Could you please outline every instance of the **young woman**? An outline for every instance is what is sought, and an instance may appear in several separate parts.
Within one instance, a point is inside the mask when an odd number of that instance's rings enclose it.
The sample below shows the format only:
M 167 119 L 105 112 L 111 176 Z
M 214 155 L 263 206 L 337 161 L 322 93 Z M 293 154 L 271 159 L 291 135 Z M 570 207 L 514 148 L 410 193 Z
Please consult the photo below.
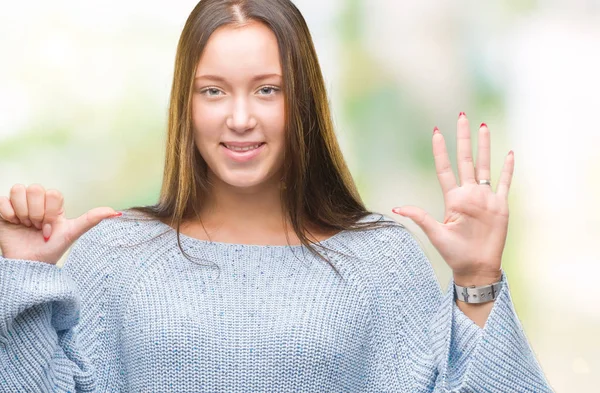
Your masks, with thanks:
M 445 392 L 542 392 L 551 391 L 515 315 L 501 261 L 508 225 L 507 196 L 514 166 L 513 154 L 507 155 L 496 193 L 490 186 L 490 140 L 488 126 L 480 126 L 477 164 L 473 166 L 468 119 L 462 112 L 458 120 L 459 187 L 453 174 L 442 134 L 434 129 L 433 152 L 446 206 L 445 222 L 439 223 L 417 207 L 402 207 L 395 211 L 419 224 L 455 273 L 444 297 L 428 260 L 410 233 L 390 219 L 367 211 L 358 195 L 335 138 L 321 72 L 305 20 L 289 0 L 202 0 L 189 16 L 178 46 L 170 108 L 165 170 L 160 200 L 156 205 L 119 212 L 99 207 L 76 219 L 66 219 L 61 193 L 38 185 L 14 185 L 9 196 L 0 198 L 0 383 L 1 392 Z M 62 269 L 55 262 L 75 243 Z

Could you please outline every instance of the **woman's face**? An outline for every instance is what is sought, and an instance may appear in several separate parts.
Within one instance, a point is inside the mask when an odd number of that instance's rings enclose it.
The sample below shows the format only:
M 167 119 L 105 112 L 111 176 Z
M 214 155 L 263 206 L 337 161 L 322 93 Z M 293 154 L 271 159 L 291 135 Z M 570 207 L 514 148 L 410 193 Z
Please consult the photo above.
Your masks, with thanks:
M 209 167 L 209 176 L 213 182 L 220 181 L 235 187 L 249 189 L 279 183 L 283 160 L 285 122 L 282 72 L 277 41 L 273 32 L 261 23 L 252 22 L 241 27 L 224 26 L 216 30 L 209 39 L 199 62 L 195 76 L 192 112 L 196 146 Z

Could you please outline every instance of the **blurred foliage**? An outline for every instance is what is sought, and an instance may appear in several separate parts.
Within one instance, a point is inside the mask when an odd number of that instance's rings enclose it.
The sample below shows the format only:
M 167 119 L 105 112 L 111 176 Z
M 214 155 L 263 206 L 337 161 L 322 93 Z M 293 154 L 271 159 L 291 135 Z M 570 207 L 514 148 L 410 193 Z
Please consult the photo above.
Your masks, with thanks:
M 52 148 L 64 148 L 73 136 L 73 128 L 67 125 L 61 126 L 40 124 L 37 126 L 24 130 L 17 134 L 10 135 L 4 138 L 0 146 L 0 162 L 5 161 L 16 161 L 20 159 L 24 152 Z

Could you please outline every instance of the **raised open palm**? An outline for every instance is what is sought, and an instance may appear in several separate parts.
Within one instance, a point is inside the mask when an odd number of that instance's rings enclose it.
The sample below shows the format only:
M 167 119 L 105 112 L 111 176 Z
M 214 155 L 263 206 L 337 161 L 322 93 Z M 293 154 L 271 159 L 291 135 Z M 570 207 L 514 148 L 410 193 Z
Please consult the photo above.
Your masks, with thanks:
M 95 208 L 75 219 L 67 219 L 64 212 L 63 197 L 59 191 L 53 190 L 46 191 L 41 185 L 32 185 L 26 188 L 21 183 L 12 187 L 10 197 L 0 196 L 0 249 L 5 258 L 30 260 L 56 264 L 61 257 L 77 238 L 104 219 L 121 215 L 108 207 Z
M 507 234 L 509 214 L 508 203 L 508 194 L 514 170 L 514 155 L 512 151 L 506 156 L 496 192 L 493 191 L 491 185 L 483 181 L 490 180 L 490 133 L 487 125 L 482 123 L 479 129 L 477 162 L 475 167 L 473 159 L 469 125 L 466 115 L 462 111 L 458 118 L 457 131 L 457 156 L 460 185 L 458 185 L 452 169 L 443 135 L 435 127 L 433 137 L 433 152 L 437 176 L 444 196 L 445 210 L 443 222 L 439 222 L 421 208 L 410 206 L 394 208 L 395 213 L 410 218 L 425 232 L 431 242 L 452 270 L 455 278 L 460 277 L 476 285 L 499 279 L 501 272 L 501 262 Z

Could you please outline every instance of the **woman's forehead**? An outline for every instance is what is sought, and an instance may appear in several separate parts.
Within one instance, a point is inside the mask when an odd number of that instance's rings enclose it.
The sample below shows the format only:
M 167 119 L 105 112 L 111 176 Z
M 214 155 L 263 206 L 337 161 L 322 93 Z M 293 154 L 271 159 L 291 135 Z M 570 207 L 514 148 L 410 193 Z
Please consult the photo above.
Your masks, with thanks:
M 207 75 L 218 76 L 228 79 L 241 78 L 245 79 L 268 75 L 282 75 L 277 38 L 272 30 L 262 23 L 252 22 L 241 26 L 226 25 L 216 30 L 208 40 L 199 62 L 196 73 L 196 77 Z

